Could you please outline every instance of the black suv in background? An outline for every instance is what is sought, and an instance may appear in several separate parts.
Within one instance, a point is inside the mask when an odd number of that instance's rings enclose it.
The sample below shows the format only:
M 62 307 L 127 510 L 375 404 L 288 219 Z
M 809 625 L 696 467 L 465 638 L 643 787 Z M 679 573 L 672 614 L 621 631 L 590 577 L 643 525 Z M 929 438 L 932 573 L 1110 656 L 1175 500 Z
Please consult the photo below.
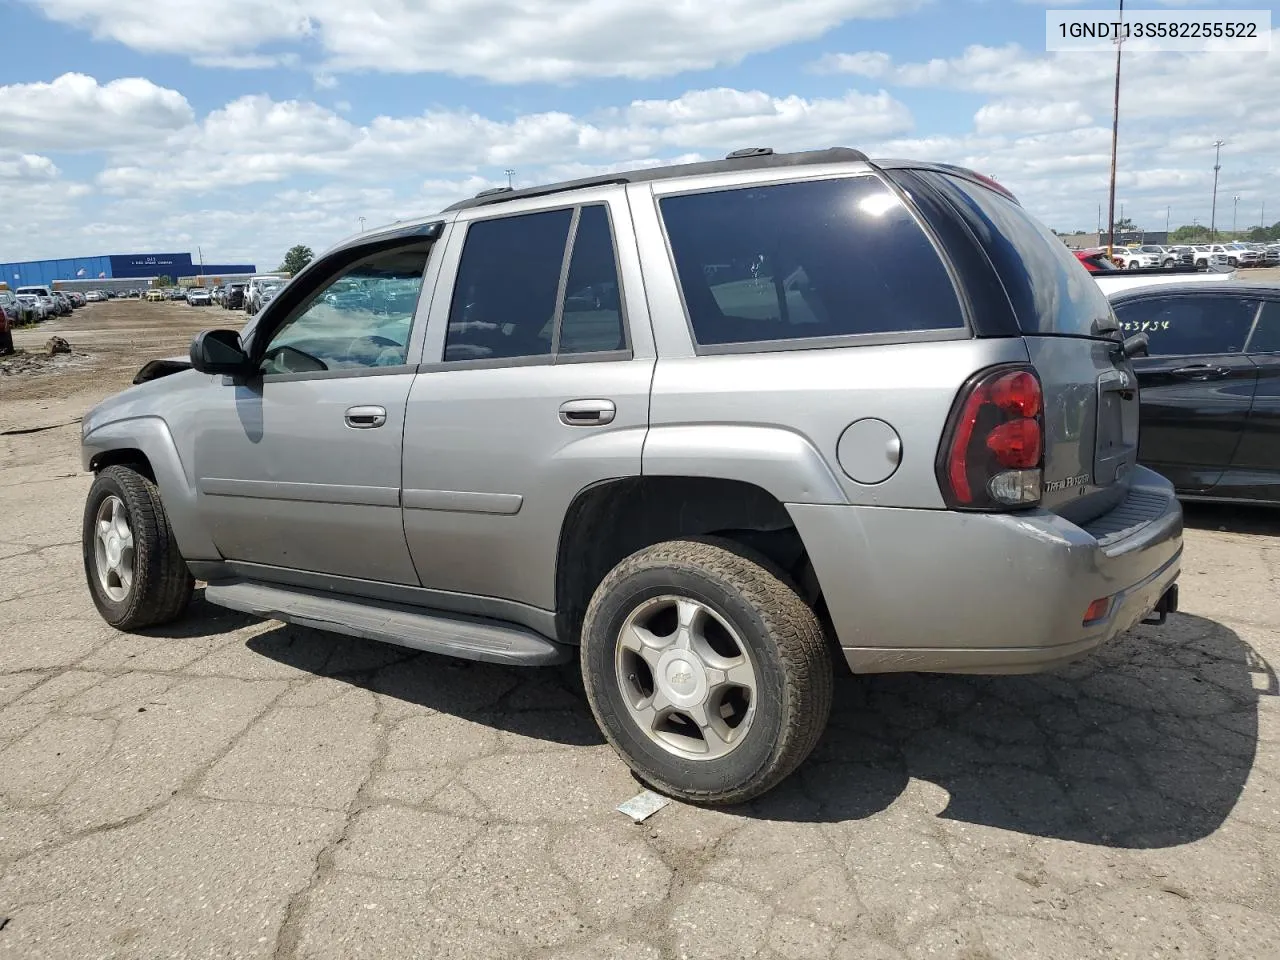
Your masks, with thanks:
M 231 283 L 226 286 L 220 302 L 223 309 L 243 309 L 246 286 L 244 283 Z

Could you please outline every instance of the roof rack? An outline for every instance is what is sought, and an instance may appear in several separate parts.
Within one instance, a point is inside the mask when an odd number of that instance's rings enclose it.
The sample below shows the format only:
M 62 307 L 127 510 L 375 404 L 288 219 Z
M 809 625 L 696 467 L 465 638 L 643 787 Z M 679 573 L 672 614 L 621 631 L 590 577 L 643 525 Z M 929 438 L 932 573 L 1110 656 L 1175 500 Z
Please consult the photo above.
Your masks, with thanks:
M 516 190 L 506 187 L 491 188 L 445 208 L 446 212 L 466 209 L 528 198 L 533 198 L 592 187 L 654 181 L 732 171 L 867 161 L 868 157 L 859 150 L 843 147 L 788 153 L 776 153 L 770 147 L 750 147 L 733 151 L 720 160 L 668 165 L 601 175 Z

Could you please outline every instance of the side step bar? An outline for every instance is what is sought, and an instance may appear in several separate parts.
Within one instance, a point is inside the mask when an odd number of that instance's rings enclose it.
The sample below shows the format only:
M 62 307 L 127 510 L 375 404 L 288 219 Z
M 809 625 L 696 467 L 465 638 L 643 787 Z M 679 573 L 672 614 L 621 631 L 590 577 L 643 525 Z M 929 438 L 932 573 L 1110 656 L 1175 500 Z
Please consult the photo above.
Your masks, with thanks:
M 572 648 L 554 642 L 520 626 L 456 614 L 447 614 L 380 601 L 358 599 L 297 588 L 235 580 L 208 583 L 204 599 L 216 605 L 261 617 L 456 657 L 510 665 L 533 666 L 566 662 L 572 658 Z

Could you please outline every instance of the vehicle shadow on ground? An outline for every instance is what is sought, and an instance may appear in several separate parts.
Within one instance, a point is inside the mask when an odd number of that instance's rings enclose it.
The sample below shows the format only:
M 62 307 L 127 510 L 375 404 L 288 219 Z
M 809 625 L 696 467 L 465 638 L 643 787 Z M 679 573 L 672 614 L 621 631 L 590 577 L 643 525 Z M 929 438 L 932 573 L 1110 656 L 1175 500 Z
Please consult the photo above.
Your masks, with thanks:
M 1116 847 L 1147 848 L 1185 844 L 1209 835 L 1230 815 L 1252 768 L 1257 742 L 1259 697 L 1280 695 L 1275 670 L 1227 627 L 1205 618 L 1176 614 L 1163 627 L 1138 627 L 1087 660 L 1050 674 L 1017 677 L 963 677 L 910 674 L 839 680 L 828 734 L 798 776 L 750 806 L 763 818 L 829 822 L 863 818 L 889 806 L 913 777 L 945 788 L 950 799 L 937 816 L 1034 835 Z
M 606 743 L 588 708 L 575 663 L 544 668 L 519 668 L 453 658 L 298 626 L 280 625 L 248 639 L 245 646 L 257 654 L 315 675 L 336 679 L 383 695 L 519 735 L 570 746 L 596 746 Z
M 911 674 L 839 678 L 828 732 L 803 768 L 764 797 L 732 812 L 762 819 L 802 822 L 838 822 L 862 819 L 884 811 L 901 795 L 911 778 L 933 782 L 950 795 L 941 817 L 1040 836 L 1118 847 L 1143 848 L 1181 845 L 1208 836 L 1223 823 L 1238 799 L 1252 767 L 1257 742 L 1259 697 L 1280 695 L 1276 674 L 1268 663 L 1230 629 L 1204 618 L 1175 613 L 1163 627 L 1140 627 L 1083 662 L 1047 675 L 976 677 Z M 248 648 L 275 661 L 506 731 L 575 747 L 604 743 L 590 714 L 574 664 L 556 668 L 522 669 L 456 660 L 298 627 L 280 626 L 248 639 Z
M 1280 509 L 1240 504 L 1183 502 L 1185 526 L 1198 529 L 1267 536 L 1280 536 Z

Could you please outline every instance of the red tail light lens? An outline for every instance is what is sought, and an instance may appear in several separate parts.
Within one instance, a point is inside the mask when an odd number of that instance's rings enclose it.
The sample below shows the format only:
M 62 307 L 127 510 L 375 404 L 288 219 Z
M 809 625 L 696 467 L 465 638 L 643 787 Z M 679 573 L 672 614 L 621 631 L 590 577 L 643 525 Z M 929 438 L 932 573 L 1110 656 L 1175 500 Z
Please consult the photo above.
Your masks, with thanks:
M 1018 366 L 1000 366 L 977 375 L 964 388 L 957 399 L 939 455 L 938 474 L 944 497 L 950 507 L 965 509 L 999 509 L 1038 503 L 1042 488 L 1042 464 L 1044 440 L 1042 387 L 1033 370 Z

